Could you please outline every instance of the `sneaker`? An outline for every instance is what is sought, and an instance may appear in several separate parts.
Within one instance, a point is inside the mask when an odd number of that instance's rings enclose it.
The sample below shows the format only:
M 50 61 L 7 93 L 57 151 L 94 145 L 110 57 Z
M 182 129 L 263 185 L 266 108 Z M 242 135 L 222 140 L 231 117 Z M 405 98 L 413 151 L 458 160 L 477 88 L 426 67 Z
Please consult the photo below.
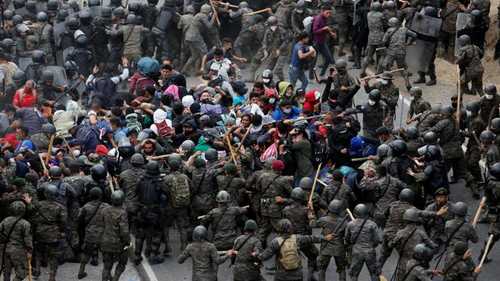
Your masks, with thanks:
M 426 85 L 429 86 L 431 86 L 436 85 L 437 81 L 434 79 L 430 79 L 432 80 L 427 81 Z
M 81 273 L 78 273 L 77 277 L 78 279 L 82 279 L 86 277 L 87 277 L 88 274 L 85 272 Z

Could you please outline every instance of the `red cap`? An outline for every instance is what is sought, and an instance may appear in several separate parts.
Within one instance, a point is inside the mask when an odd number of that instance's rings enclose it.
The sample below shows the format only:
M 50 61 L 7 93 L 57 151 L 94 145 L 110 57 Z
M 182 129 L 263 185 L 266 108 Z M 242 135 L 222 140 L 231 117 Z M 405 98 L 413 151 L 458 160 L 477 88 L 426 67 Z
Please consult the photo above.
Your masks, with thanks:
M 108 152 L 108 150 L 105 145 L 99 144 L 101 145 L 97 145 L 95 151 L 99 156 L 106 156 Z
M 276 171 L 280 171 L 284 170 L 285 166 L 284 162 L 280 160 L 273 160 L 272 165 L 272 169 Z

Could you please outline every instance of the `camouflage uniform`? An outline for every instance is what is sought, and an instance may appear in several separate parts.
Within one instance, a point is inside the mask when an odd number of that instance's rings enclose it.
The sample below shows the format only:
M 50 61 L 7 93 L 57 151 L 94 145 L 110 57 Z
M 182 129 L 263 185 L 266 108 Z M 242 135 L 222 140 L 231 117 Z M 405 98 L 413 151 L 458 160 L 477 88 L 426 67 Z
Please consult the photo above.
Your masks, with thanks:
M 191 190 L 192 185 L 191 181 L 186 175 L 179 172 L 180 171 L 170 172 L 164 179 L 164 182 L 166 186 L 167 195 L 170 200 L 169 211 L 175 214 L 173 221 L 179 231 L 180 235 L 181 245 L 182 250 L 187 244 L 188 234 L 190 227 L 189 205 L 183 206 L 175 206 L 173 199 L 177 196 L 175 193 L 177 183 L 181 180 L 186 182 Z
M 246 212 L 246 208 L 236 207 L 221 206 L 210 211 L 203 219 L 204 223 L 210 224 L 212 231 L 213 235 L 212 242 L 218 250 L 226 250 L 230 249 L 233 245 L 235 240 L 239 235 L 238 231 L 237 222 L 239 217 Z
M 317 220 L 317 226 L 322 229 L 322 235 L 325 236 L 329 234 L 335 235 L 332 241 L 324 241 L 321 243 L 320 254 L 318 261 L 319 270 L 326 271 L 330 263 L 331 258 L 334 257 L 336 266 L 336 271 L 339 275 L 339 281 L 346 281 L 346 270 L 348 266 L 348 263 L 346 255 L 346 249 L 342 235 L 345 231 L 348 221 L 348 216 L 327 215 Z
M 225 175 L 220 175 L 216 177 L 217 183 L 219 190 L 225 190 L 229 192 L 231 196 L 231 200 L 233 205 L 237 205 L 241 202 L 242 194 L 241 195 L 242 190 L 242 186 L 245 186 L 245 182 L 242 178 L 233 176 Z
M 396 280 L 403 281 L 404 274 L 406 273 L 406 266 L 409 260 L 412 258 L 413 250 L 417 244 L 424 243 L 429 247 L 434 250 L 437 246 L 428 236 L 423 227 L 419 226 L 415 224 L 409 224 L 404 228 L 398 231 L 394 239 L 389 242 L 390 247 L 398 249 L 399 254 L 399 258 L 396 273 Z
M 228 256 L 220 257 L 214 244 L 205 241 L 199 242 L 198 241 L 189 244 L 178 257 L 178 263 L 182 264 L 186 260 L 190 257 L 192 258 L 192 281 L 217 281 L 218 265 L 223 263 L 227 258 Z
M 262 245 L 260 241 L 257 237 L 252 234 L 245 234 L 240 236 L 235 240 L 233 249 L 239 252 L 234 260 L 233 271 L 233 281 L 261 281 L 262 277 L 260 273 L 260 267 L 252 253 L 261 253 L 263 250 Z
M 80 263 L 80 269 L 79 274 L 85 272 L 85 266 L 89 261 L 92 258 L 94 264 L 97 262 L 100 239 L 102 232 L 102 225 L 98 224 L 99 219 L 102 215 L 104 209 L 110 206 L 109 205 L 99 200 L 94 200 L 84 205 L 79 211 L 78 216 L 79 228 L 82 235 L 83 233 L 82 242 L 82 255 Z
M 470 44 L 459 48 L 457 56 L 456 61 L 460 68 L 460 88 L 462 94 L 482 94 L 482 80 L 484 69 L 480 59 L 483 57 L 483 51 L 478 47 L 474 45 Z M 471 88 L 470 90 L 467 83 L 471 82 Z
M 376 63 L 376 72 L 379 73 L 381 72 L 381 63 L 378 59 L 379 56 L 376 49 L 383 46 L 384 28 L 384 14 L 380 11 L 371 11 L 367 13 L 368 26 L 369 30 L 368 39 L 368 45 L 366 49 L 366 55 L 364 60 L 362 64 L 362 69 L 361 73 L 365 73 L 366 69 L 369 64 L 373 62 L 373 55 L 375 54 L 377 58 Z
M 379 280 L 380 269 L 377 263 L 377 260 L 375 248 L 382 242 L 382 238 L 377 227 L 376 223 L 367 218 L 365 219 L 357 219 L 348 223 L 345 233 L 345 238 L 346 244 L 352 248 L 352 259 L 350 273 L 350 280 L 357 281 L 363 265 L 366 264 L 371 277 L 371 281 L 375 281 Z
M 405 223 L 403 220 L 403 215 L 405 211 L 413 207 L 412 205 L 406 202 L 402 201 L 393 201 L 387 208 L 385 212 L 386 221 L 383 230 L 383 242 L 378 262 L 381 269 L 393 251 L 393 247 L 390 242 L 395 239 L 397 232 L 405 227 Z
M 35 254 L 36 260 L 33 271 L 33 276 L 39 276 L 40 272 L 40 264 L 42 256 L 47 256 L 49 265 L 49 280 L 55 280 L 56 275 L 59 262 L 61 243 L 65 236 L 68 217 L 66 207 L 55 200 L 44 200 L 39 202 L 36 208 L 37 212 L 33 217 L 35 245 Z
M 10 277 L 11 270 L 14 269 L 16 274 L 14 280 L 15 281 L 21 281 L 25 279 L 27 275 L 27 256 L 32 253 L 33 247 L 31 228 L 31 224 L 21 217 L 9 216 L 0 223 L 0 234 L 1 244 L 0 249 L 3 253 L 0 262 L 1 266 L 4 270 L 4 280 L 11 280 Z
M 278 175 L 274 171 L 270 171 L 262 174 L 257 185 L 258 190 L 261 195 L 260 204 L 260 212 L 262 219 L 259 230 L 259 237 L 265 246 L 267 237 L 273 230 L 278 230 L 277 225 L 282 216 L 283 205 L 276 203 L 275 199 L 278 195 L 286 199 L 288 197 L 291 191 L 292 177 Z
M 207 46 L 201 34 L 203 26 L 201 25 L 199 17 L 204 19 L 206 18 L 198 14 L 194 16 L 190 14 L 182 15 L 178 23 L 178 28 L 182 30 L 183 34 L 183 43 L 184 49 L 189 49 L 188 54 L 184 50 L 182 61 L 184 65 L 181 72 L 191 74 L 197 72 L 201 67 L 201 60 L 203 55 L 207 53 Z M 187 61 L 184 59 L 188 58 Z
M 127 214 L 122 206 L 110 206 L 102 210 L 102 216 L 100 216 L 97 223 L 99 224 L 102 229 L 102 234 L 100 242 L 100 249 L 103 255 L 103 262 L 102 281 L 112 280 L 113 281 L 118 281 L 126 266 L 128 259 L 128 253 L 127 249 L 130 244 L 130 236 L 128 224 Z M 117 264 L 113 275 L 110 273 L 115 263 Z

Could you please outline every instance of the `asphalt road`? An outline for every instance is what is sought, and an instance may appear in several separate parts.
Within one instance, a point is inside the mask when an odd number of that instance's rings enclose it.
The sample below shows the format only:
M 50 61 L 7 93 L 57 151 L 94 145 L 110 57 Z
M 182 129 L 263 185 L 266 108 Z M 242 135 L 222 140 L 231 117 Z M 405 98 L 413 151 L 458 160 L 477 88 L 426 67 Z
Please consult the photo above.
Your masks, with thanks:
M 171 234 L 173 252 L 171 256 L 166 258 L 165 263 L 152 266 L 153 271 L 158 279 L 164 281 L 191 280 L 191 261 L 189 260 L 183 264 L 179 265 L 176 260 L 180 253 L 178 236 L 175 230 Z M 478 205 L 478 200 L 473 200 L 470 192 L 465 187 L 463 182 L 459 182 L 451 186 L 451 201 L 461 201 L 466 202 L 469 206 L 469 217 L 472 217 Z M 448 103 L 450 95 L 455 91 L 450 86 L 439 82 L 436 86 L 432 87 L 422 86 L 424 90 L 424 96 L 428 96 L 433 103 Z M 478 279 L 480 281 L 498 280 L 499 269 L 494 266 L 500 259 L 500 251 L 494 249 L 489 256 L 494 262 L 485 265 Z M 399 127 L 401 116 L 406 116 L 409 105 L 409 97 L 407 92 L 402 83 L 402 79 L 396 78 L 395 83 L 400 86 L 401 96 L 396 116 L 395 127 Z M 488 225 L 484 224 L 478 224 L 478 231 L 480 238 L 480 242 L 471 246 L 475 261 L 480 253 L 481 249 L 487 238 Z M 398 255 L 394 252 L 386 263 L 383 269 L 383 275 L 390 279 L 395 269 L 398 259 Z M 232 272 L 228 261 L 219 267 L 218 277 L 220 281 L 232 280 Z M 329 267 L 327 274 L 327 280 L 336 280 L 337 276 L 334 262 L 332 262 Z M 366 102 L 366 93 L 361 90 L 355 97 L 355 104 L 362 104 Z M 369 275 L 365 266 L 359 280 L 369 280 Z M 262 273 L 266 280 L 273 280 L 273 275 L 269 274 L 265 269 L 262 269 Z M 323 88 L 315 83 L 311 83 L 308 89 L 321 89 Z M 195 78 L 189 78 L 187 82 L 196 84 L 200 81 Z M 357 77 L 359 74 L 359 70 L 350 70 L 350 73 Z M 264 264 L 270 265 L 269 260 Z M 433 280 L 442 280 L 438 277 Z M 361 122 L 363 116 L 359 116 Z M 401 126 L 405 126 L 403 121 Z

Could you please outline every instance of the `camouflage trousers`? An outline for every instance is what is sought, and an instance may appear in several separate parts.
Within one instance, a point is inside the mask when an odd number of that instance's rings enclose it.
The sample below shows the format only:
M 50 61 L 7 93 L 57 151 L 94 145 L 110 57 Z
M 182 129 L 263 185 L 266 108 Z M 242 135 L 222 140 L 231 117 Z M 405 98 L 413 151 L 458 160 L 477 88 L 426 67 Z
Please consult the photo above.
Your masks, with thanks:
M 27 266 L 27 255 L 25 249 L 9 249 L 5 251 L 4 261 L 3 259 L 4 265 L 4 280 L 11 280 L 11 274 L 13 269 L 15 272 L 15 276 L 14 281 L 20 281 L 25 279 L 27 275 L 28 271 Z
M 353 249 L 352 256 L 351 266 L 349 275 L 351 281 L 357 281 L 364 264 L 366 265 L 370 274 L 371 281 L 378 281 L 379 279 L 380 270 L 377 263 L 376 253 L 375 249 L 371 250 L 365 250 L 361 251 Z
M 33 276 L 39 276 L 41 272 L 40 269 L 42 263 L 45 259 L 48 263 L 49 269 L 49 275 L 54 276 L 56 275 L 59 263 L 58 260 L 61 255 L 61 244 L 58 242 L 47 243 L 39 242 L 34 244 L 35 262 L 33 272 Z
M 325 281 L 326 279 L 326 272 L 332 258 L 333 257 L 335 262 L 336 268 L 336 272 L 337 272 L 339 276 L 338 280 L 341 281 L 345 281 L 346 279 L 346 270 L 348 265 L 347 260 L 345 255 L 343 256 L 333 256 L 326 254 L 321 253 L 319 257 L 318 258 L 318 265 L 320 272 L 319 277 L 319 281 Z
M 103 262 L 102 281 L 118 281 L 121 275 L 124 271 L 126 267 L 128 260 L 128 251 L 124 251 L 120 252 L 103 252 Z M 114 263 L 118 263 L 115 268 L 114 274 L 111 273 Z

